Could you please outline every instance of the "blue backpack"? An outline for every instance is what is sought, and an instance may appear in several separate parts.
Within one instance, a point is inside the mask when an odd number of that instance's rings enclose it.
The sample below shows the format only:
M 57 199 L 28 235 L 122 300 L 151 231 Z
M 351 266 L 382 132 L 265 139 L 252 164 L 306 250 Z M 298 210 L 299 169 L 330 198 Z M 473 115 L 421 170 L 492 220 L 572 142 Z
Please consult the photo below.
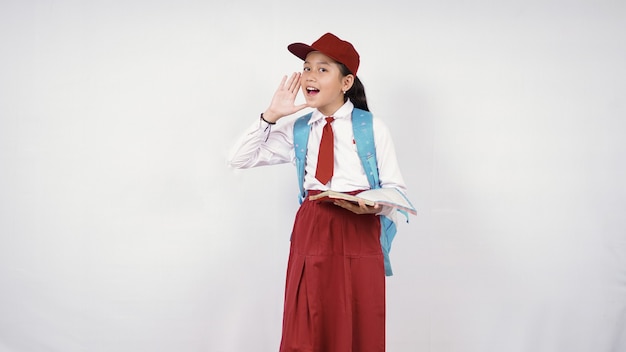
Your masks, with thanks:
M 373 117 L 371 113 L 360 109 L 354 108 L 352 115 L 352 119 L 353 131 L 359 157 L 368 179 L 371 189 L 381 188 L 380 187 L 372 123 Z M 306 192 L 303 187 L 307 147 L 310 130 L 308 123 L 312 115 L 312 112 L 297 119 L 294 125 L 294 147 L 296 159 L 296 166 L 299 185 L 299 202 L 302 203 L 306 197 Z M 392 243 L 397 231 L 395 223 L 389 218 L 385 216 L 379 216 L 381 223 L 381 233 L 380 240 L 384 258 L 384 264 L 386 277 L 393 275 L 389 255 Z

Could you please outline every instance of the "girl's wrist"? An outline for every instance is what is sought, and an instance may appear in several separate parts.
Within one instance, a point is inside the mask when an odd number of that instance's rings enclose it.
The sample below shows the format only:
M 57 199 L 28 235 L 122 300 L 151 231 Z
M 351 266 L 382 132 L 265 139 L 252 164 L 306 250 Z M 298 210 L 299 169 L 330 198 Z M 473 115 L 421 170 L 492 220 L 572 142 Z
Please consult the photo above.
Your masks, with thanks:
M 271 125 L 277 124 L 276 123 L 275 121 L 271 121 L 265 118 L 265 113 L 261 113 L 260 118 L 263 121 Z
M 261 114 L 260 119 L 264 121 L 269 124 L 275 124 L 279 117 L 271 113 L 271 112 L 266 111 L 262 113 Z

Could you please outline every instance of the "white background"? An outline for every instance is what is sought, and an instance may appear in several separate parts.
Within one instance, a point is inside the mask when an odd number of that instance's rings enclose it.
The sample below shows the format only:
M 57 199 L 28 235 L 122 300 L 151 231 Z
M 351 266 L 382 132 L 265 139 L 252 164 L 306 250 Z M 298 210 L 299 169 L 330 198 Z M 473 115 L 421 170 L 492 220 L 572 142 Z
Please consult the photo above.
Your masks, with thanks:
M 367 0 L 271 1 L 18 1 L 0 0 L 0 352 L 277 351 L 280 335 L 283 290 L 290 231 L 297 204 L 297 180 L 292 165 L 236 171 L 225 166 L 232 141 L 265 109 L 282 75 L 301 70 L 301 61 L 286 51 L 289 42 L 311 42 L 329 31 L 351 41 L 362 55 L 360 76 L 367 90 L 371 110 L 390 125 L 411 198 L 420 214 L 401 227 L 392 252 L 395 275 L 388 279 L 387 351 L 460 352 L 617 352 L 626 350 L 626 59 L 626 3 L 620 0 L 538 1 L 371 1 Z

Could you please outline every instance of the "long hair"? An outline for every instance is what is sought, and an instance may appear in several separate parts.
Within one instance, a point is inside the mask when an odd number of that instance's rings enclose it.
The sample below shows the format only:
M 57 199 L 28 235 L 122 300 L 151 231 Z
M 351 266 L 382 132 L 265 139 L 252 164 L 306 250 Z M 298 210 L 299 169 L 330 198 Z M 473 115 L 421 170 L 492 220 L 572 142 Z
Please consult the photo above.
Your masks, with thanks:
M 366 98 L 365 89 L 362 83 L 359 78 L 355 74 L 353 86 L 345 93 L 344 100 L 345 101 L 349 98 L 354 105 L 354 107 L 362 110 L 369 111 Z M 343 76 L 346 76 L 353 73 L 343 64 L 339 63 L 340 71 Z

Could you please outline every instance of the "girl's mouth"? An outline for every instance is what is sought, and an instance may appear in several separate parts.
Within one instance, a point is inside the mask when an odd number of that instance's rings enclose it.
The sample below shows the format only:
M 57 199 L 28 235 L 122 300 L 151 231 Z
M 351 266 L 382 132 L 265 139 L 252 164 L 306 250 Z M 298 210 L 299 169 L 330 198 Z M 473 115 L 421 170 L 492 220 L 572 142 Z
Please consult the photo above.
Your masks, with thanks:
M 319 89 L 312 87 L 307 87 L 306 90 L 307 95 L 311 96 L 315 95 L 319 93 Z

